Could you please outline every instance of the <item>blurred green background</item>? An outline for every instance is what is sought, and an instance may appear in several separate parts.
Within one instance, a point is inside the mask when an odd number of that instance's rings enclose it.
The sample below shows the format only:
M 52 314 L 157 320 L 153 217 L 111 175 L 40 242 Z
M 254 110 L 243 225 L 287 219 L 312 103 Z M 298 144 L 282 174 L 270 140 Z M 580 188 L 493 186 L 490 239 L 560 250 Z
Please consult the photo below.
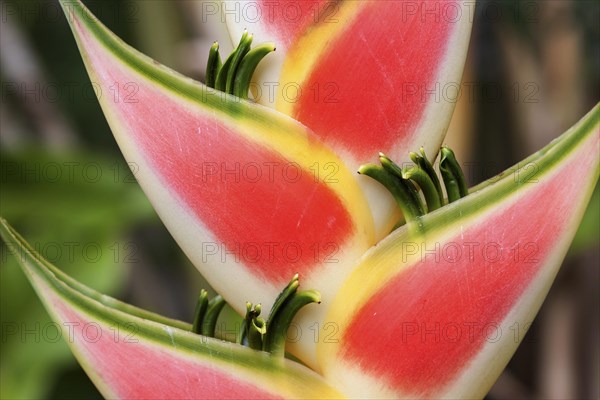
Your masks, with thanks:
M 69 274 L 96 289 L 145 308 L 180 319 L 190 320 L 198 289 L 207 286 L 173 242 L 133 178 L 116 145 L 93 92 L 69 28 L 57 2 L 40 0 L 11 1 L 0 0 L 1 138 L 0 212 L 40 253 Z M 447 139 L 461 160 L 481 167 L 466 174 L 472 184 L 492 176 L 536 150 L 571 126 L 600 99 L 600 1 L 486 1 L 478 2 L 472 36 L 463 82 L 472 89 L 459 101 Z M 489 394 L 488 398 L 597 398 L 599 394 L 599 255 L 600 197 L 598 188 L 568 257 L 545 304 L 510 365 Z M 65 343 L 41 332 L 51 321 L 14 260 L 2 244 L 0 279 L 2 335 L 0 354 L 0 398 L 5 399 L 73 399 L 101 397 L 71 356 Z M 186 75 L 201 79 L 207 50 L 218 34 L 202 24 L 201 4 L 197 1 L 142 0 L 138 1 L 85 1 L 102 22 L 133 46 Z

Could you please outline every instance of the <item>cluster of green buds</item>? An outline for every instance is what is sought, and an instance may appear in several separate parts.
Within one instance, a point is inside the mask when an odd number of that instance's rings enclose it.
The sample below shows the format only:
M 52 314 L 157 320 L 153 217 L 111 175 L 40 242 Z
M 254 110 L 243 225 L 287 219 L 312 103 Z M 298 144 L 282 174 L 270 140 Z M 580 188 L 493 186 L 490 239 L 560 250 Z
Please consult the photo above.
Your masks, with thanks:
M 208 87 L 231 94 L 243 99 L 247 99 L 251 79 L 253 74 L 261 60 L 268 54 L 276 50 L 274 43 L 265 43 L 251 49 L 253 36 L 245 30 L 237 47 L 227 58 L 223 64 L 219 52 L 219 45 L 216 41 L 210 49 L 207 65 L 205 82 Z
M 299 285 L 299 278 L 297 273 L 278 296 L 275 301 L 266 320 L 261 317 L 262 308 L 261 304 L 246 303 L 246 314 L 237 337 L 237 343 L 257 350 L 261 350 L 282 358 L 285 354 L 285 343 L 287 332 L 294 317 L 301 308 L 311 303 L 321 303 L 321 294 L 315 290 L 308 290 L 298 291 Z M 226 302 L 218 295 L 209 301 L 207 292 L 202 289 L 197 303 L 192 331 L 209 337 L 215 337 L 215 330 L 218 317 Z
M 467 195 L 469 190 L 462 170 L 457 160 L 454 153 L 450 148 L 443 146 L 440 151 L 439 169 L 446 190 L 447 200 L 445 200 L 439 179 L 430 161 L 427 157 L 422 147 L 419 153 L 411 152 L 410 157 L 414 164 L 403 168 L 398 165 L 383 153 L 379 153 L 379 160 L 381 165 L 371 164 L 362 165 L 357 173 L 366 175 L 376 180 L 388 189 L 395 199 L 402 212 L 404 218 L 396 227 L 403 225 L 405 221 L 410 222 L 449 203 L 453 202 Z M 422 198 L 418 189 L 423 193 Z

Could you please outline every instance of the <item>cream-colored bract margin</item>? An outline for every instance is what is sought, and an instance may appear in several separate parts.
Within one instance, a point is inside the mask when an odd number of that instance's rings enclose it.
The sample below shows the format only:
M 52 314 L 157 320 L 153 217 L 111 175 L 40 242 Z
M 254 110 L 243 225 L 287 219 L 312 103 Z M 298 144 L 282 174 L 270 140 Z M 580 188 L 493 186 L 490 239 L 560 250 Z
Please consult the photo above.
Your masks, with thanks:
M 494 338 L 486 341 L 484 346 L 463 370 L 462 374 L 444 391 L 443 397 L 448 399 L 465 398 L 483 398 L 488 392 L 508 363 L 525 335 L 527 329 L 533 321 L 543 303 L 566 254 L 578 227 L 578 223 L 586 210 L 584 206 L 592 195 L 594 185 L 590 185 L 588 192 L 583 195 L 579 201 L 577 214 L 565 232 L 563 237 L 544 262 L 546 264 L 532 280 L 530 285 L 515 303 L 503 321 L 497 326 L 496 333 L 498 340 Z
M 500 337 L 498 341 L 489 341 L 468 366 L 465 366 L 464 371 L 445 392 L 444 397 L 450 399 L 460 396 L 471 398 L 483 398 L 487 393 L 510 360 L 524 336 L 527 328 L 532 323 L 547 295 L 569 249 L 573 238 L 585 213 L 587 204 L 592 196 L 598 177 L 598 163 L 596 163 L 596 171 L 590 171 L 586 186 L 574 189 L 581 190 L 578 198 L 573 201 L 572 207 L 575 211 L 564 231 L 561 238 L 543 262 L 545 264 L 532 279 L 531 283 L 522 294 L 499 326 Z M 594 147 L 599 151 L 600 124 L 596 124 L 594 132 L 586 141 L 578 146 L 582 150 Z M 577 152 L 573 152 L 570 160 L 577 159 Z M 500 347 L 504 351 L 497 351 Z
M 417 151 L 419 147 L 423 146 L 429 158 L 434 159 L 446 135 L 458 98 L 453 98 L 453 89 L 458 89 L 463 97 L 465 91 L 462 85 L 462 77 L 466 60 L 467 52 L 469 46 L 475 7 L 475 1 L 465 1 L 459 0 L 456 4 L 461 13 L 461 16 L 451 31 L 451 36 L 439 68 L 431 85 L 425 88 L 419 88 L 419 94 L 427 100 L 419 125 L 416 127 L 412 142 L 416 144 L 416 149 L 406 149 L 398 145 L 390 151 L 389 156 L 393 158 L 406 159 L 408 151 Z M 427 90 L 435 90 L 435 94 L 427 94 Z

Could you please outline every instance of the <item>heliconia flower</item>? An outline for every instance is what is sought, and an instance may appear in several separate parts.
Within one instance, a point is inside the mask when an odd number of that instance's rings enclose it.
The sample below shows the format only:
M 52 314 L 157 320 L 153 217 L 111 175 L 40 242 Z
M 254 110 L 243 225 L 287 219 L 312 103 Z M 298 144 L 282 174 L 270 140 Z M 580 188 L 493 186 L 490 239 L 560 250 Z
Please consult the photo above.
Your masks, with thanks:
M 238 48 L 219 70 L 218 45 L 212 46 L 207 78 L 211 85 L 239 96 L 220 92 L 180 75 L 130 48 L 101 24 L 80 2 L 62 1 L 91 79 L 106 93 L 117 85 L 123 98 L 98 97 L 124 157 L 137 166 L 136 177 L 165 224 L 193 263 L 229 304 L 246 317 L 239 345 L 215 339 L 206 321 L 214 322 L 222 301 L 210 301 L 202 293 L 194 325 L 172 320 L 111 299 L 79 284 L 39 257 L 3 219 L 0 232 L 55 320 L 61 324 L 74 354 L 105 397 L 113 398 L 483 398 L 521 341 L 523 328 L 534 318 L 566 253 L 599 176 L 600 104 L 556 141 L 504 173 L 468 190 L 451 150 L 442 147 L 439 165 L 448 201 L 427 158 L 438 150 L 453 106 L 396 96 L 407 81 L 423 88 L 434 82 L 459 79 L 470 28 L 468 22 L 433 24 L 401 11 L 408 21 L 389 18 L 403 2 L 338 2 L 335 25 L 325 24 L 329 2 L 289 2 L 303 9 L 299 24 L 275 21 L 253 26 L 259 38 L 282 41 L 269 73 L 281 84 L 293 82 L 306 91 L 314 84 L 339 83 L 339 102 L 323 105 L 303 99 L 291 105 L 278 97 L 272 109 L 243 99 L 250 77 L 243 63 L 254 64 L 272 50 L 270 43 L 250 53 L 251 35 L 244 31 Z M 418 168 L 401 168 L 393 163 L 423 145 L 429 146 L 410 156 Z M 286 330 L 300 308 L 295 324 L 297 340 L 285 348 Z M 282 357 L 286 349 L 303 363 Z M 261 309 L 272 310 L 267 319 L 261 319 Z M 388 200 L 380 202 L 368 185 Z M 382 165 L 365 164 L 377 157 Z M 413 182 L 423 191 L 424 204 Z M 384 202 L 391 199 L 394 211 Z
M 334 150 L 350 169 L 371 160 L 374 154 L 383 151 L 395 160 L 404 158 L 408 149 L 422 146 L 428 154 L 435 154 L 444 138 L 454 107 L 453 94 L 459 88 L 468 45 L 475 4 L 456 0 L 442 1 L 349 1 L 335 2 L 320 0 L 296 1 L 229 1 L 222 10 L 233 38 L 239 37 L 244 29 L 252 31 L 257 42 L 276 41 L 278 50 L 257 70 L 255 88 L 258 102 L 274 105 L 277 110 L 292 117 L 310 128 L 321 141 Z M 368 179 L 359 179 L 359 183 L 372 207 L 377 239 L 389 233 L 393 203 Z

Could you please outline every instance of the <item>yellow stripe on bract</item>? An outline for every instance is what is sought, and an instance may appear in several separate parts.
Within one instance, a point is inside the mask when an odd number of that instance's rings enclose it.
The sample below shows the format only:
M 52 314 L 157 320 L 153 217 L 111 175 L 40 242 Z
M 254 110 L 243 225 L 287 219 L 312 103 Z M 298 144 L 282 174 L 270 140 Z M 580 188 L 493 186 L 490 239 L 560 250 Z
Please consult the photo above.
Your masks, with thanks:
M 332 303 L 325 320 L 334 322 L 340 329 L 341 338 L 343 336 L 346 328 L 357 316 L 356 314 L 363 304 L 366 304 L 373 293 L 378 293 L 383 286 L 396 275 L 418 261 L 418 255 L 413 255 L 401 260 L 402 250 L 397 244 L 404 243 L 409 236 L 404 226 L 398 230 L 369 251 L 359 262 L 358 266 L 352 273 L 340 289 Z M 343 340 L 323 345 L 320 341 L 317 346 L 318 362 L 324 372 L 328 370 L 327 363 L 336 362 L 336 355 L 341 347 Z M 403 262 L 400 268 L 390 268 L 397 264 L 399 259 Z M 425 237 L 420 237 L 418 241 L 423 241 Z
M 311 73 L 321 57 L 327 51 L 330 44 L 336 40 L 341 34 L 347 34 L 348 27 L 359 14 L 361 8 L 367 6 L 371 2 L 355 1 L 346 1 L 338 3 L 340 9 L 331 17 L 337 21 L 325 22 L 310 26 L 309 28 L 287 52 L 286 57 L 279 80 L 280 84 L 295 83 L 302 87 L 302 82 L 309 78 Z M 292 115 L 296 102 L 291 102 L 285 98 L 283 90 L 278 90 L 276 101 L 276 109 L 288 115 Z
M 274 111 L 265 109 L 266 112 L 271 113 L 268 124 L 260 123 L 253 119 L 243 120 L 243 125 L 238 126 L 236 130 L 252 140 L 282 155 L 286 160 L 299 165 L 302 171 L 329 188 L 339 197 L 352 218 L 359 235 L 365 237 L 367 247 L 375 244 L 375 234 L 373 220 L 365 197 L 356 180 L 354 175 L 340 158 L 316 139 L 311 140 L 307 135 L 309 130 L 298 123 Z

